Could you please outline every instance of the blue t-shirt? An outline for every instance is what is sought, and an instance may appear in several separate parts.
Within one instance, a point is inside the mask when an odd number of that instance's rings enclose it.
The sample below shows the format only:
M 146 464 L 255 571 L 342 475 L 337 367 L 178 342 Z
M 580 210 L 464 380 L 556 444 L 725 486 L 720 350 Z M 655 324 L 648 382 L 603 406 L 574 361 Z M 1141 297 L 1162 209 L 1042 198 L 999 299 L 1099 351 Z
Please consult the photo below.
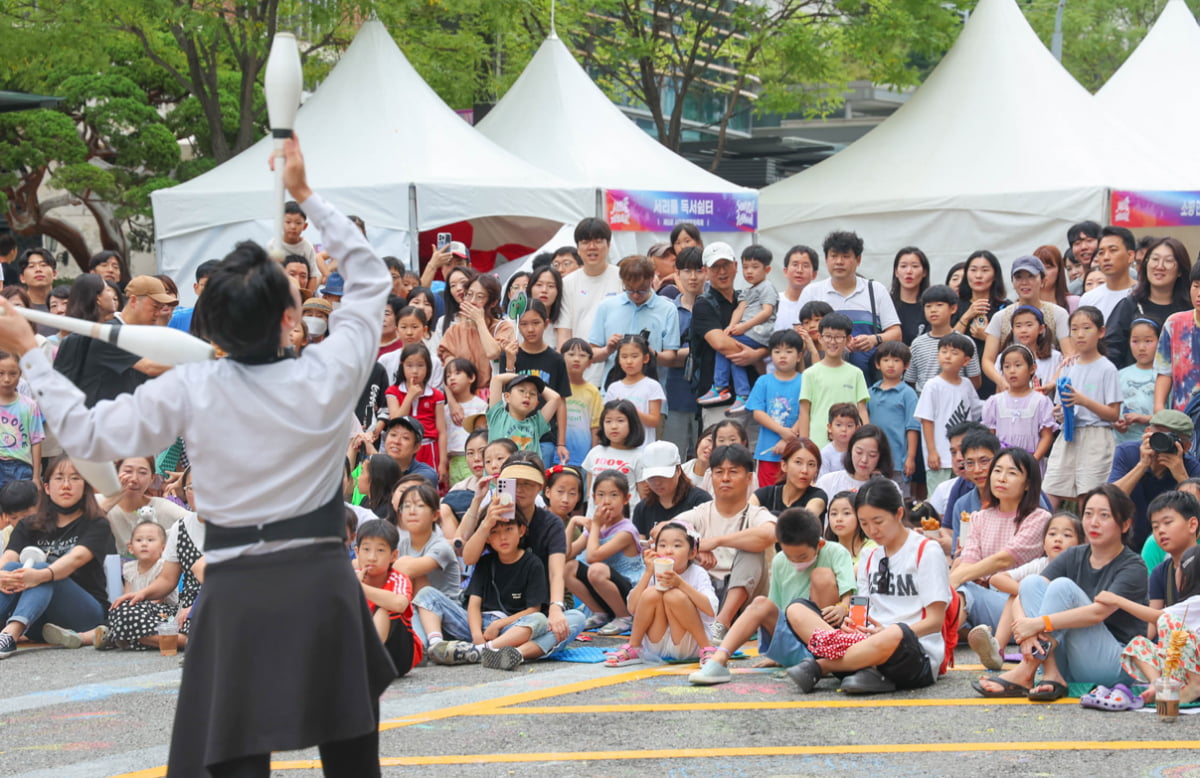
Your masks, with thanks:
M 914 417 L 918 398 L 914 389 L 902 381 L 896 386 L 889 389 L 882 389 L 882 380 L 870 387 L 870 398 L 868 402 L 868 411 L 871 423 L 880 427 L 885 433 L 890 444 L 894 469 L 902 473 L 908 453 L 907 431 L 921 431 L 920 422 Z
M 168 323 L 168 327 L 190 333 L 191 323 L 194 311 L 194 307 L 184 307 L 180 306 L 175 309 Z
M 686 376 L 686 367 L 660 369 L 660 375 L 666 376 L 663 382 L 667 401 L 665 410 L 669 413 L 694 414 L 698 407 L 696 400 L 697 396 Z M 688 340 L 693 312 L 681 305 L 680 298 L 676 297 L 674 301 L 677 312 L 679 326 L 681 347 L 690 345 Z M 659 296 L 667 296 L 660 289 Z
M 791 427 L 798 420 L 799 410 L 799 397 L 803 378 L 799 373 L 789 380 L 782 380 L 774 373 L 763 375 L 754 385 L 746 405 L 747 411 L 762 411 L 777 423 L 785 427 Z M 781 458 L 779 454 L 773 452 L 772 448 L 780 441 L 780 435 L 763 425 L 760 428 L 755 455 L 756 460 L 771 462 L 779 462 Z

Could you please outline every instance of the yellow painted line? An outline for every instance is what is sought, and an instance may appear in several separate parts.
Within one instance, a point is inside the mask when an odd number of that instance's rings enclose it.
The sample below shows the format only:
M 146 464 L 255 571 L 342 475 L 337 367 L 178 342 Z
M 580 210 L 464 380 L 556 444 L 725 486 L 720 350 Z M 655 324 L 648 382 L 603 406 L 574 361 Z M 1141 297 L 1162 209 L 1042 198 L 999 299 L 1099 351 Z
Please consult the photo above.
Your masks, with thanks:
M 661 713 L 699 711 L 825 709 L 935 707 L 991 707 L 999 705 L 1077 704 L 1078 698 L 1065 698 L 1052 702 L 1035 703 L 1023 698 L 981 698 L 895 700 L 817 700 L 672 703 L 649 703 L 508 707 L 479 712 L 469 715 L 535 715 L 654 712 Z
M 125 773 L 114 776 L 111 778 L 165 778 L 167 771 L 166 765 L 161 767 L 151 768 L 143 770 Z

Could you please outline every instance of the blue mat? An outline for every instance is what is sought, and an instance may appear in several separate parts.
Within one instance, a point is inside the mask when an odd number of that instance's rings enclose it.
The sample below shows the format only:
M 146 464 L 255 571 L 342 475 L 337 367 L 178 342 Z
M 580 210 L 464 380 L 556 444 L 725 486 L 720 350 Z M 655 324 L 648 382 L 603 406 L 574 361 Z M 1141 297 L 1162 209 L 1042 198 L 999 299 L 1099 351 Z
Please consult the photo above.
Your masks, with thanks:
M 617 648 L 607 649 L 590 646 L 564 648 L 546 657 L 550 660 L 579 663 L 603 663 L 608 653 L 612 653 Z M 688 659 L 670 659 L 665 661 L 670 664 L 682 664 L 695 663 L 697 658 Z M 745 658 L 746 654 L 740 650 L 731 655 L 733 659 Z

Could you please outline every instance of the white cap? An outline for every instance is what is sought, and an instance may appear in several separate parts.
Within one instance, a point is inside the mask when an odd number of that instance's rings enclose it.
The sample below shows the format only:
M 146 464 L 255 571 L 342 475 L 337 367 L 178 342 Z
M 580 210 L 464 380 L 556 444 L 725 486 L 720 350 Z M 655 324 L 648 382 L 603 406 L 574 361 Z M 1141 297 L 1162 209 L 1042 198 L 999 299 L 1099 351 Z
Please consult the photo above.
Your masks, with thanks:
M 717 241 L 706 245 L 703 252 L 703 264 L 707 267 L 711 267 L 721 260 L 729 260 L 737 263 L 737 257 L 729 243 Z
M 681 463 L 680 452 L 673 442 L 658 440 L 644 447 L 642 451 L 639 468 L 639 481 L 644 481 L 651 477 L 670 477 L 676 474 L 677 470 Z

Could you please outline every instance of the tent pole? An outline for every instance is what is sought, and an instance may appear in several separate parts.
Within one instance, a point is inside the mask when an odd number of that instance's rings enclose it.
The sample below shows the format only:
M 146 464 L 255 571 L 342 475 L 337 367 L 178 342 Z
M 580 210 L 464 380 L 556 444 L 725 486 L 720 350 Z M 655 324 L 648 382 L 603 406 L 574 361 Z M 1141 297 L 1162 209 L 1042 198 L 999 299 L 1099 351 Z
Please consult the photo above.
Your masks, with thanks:
M 605 212 L 605 190 L 600 188 L 596 188 L 595 213 L 595 217 L 603 221 L 607 221 L 607 215 Z
M 409 184 L 408 213 L 409 232 L 411 236 L 409 266 L 414 273 L 420 274 L 419 255 L 419 228 L 417 208 L 417 197 L 415 184 Z
M 1051 43 L 1051 51 L 1056 60 L 1061 63 L 1062 59 L 1063 39 L 1063 19 L 1066 2 L 1066 0 L 1059 0 L 1058 2 L 1053 33 Z

